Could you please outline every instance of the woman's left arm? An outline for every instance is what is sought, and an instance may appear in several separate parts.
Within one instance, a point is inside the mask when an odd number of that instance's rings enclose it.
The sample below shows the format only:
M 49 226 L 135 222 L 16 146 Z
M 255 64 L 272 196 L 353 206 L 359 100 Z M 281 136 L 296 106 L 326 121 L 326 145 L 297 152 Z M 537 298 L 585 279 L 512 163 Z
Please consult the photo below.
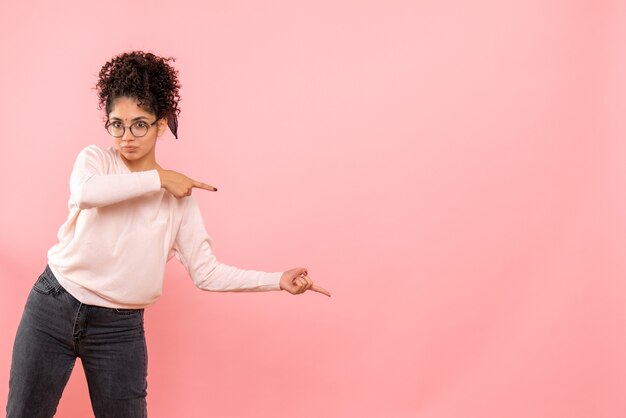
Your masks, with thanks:
M 285 290 L 293 294 L 300 294 L 310 289 L 330 296 L 327 291 L 313 283 L 309 277 L 305 268 L 297 268 L 282 272 L 269 272 L 242 269 L 219 262 L 212 251 L 212 241 L 206 230 L 203 218 L 196 200 L 193 196 L 187 196 L 185 201 L 183 218 L 176 237 L 174 245 L 176 257 L 186 269 L 196 286 L 201 289 L 211 291 L 260 291 Z

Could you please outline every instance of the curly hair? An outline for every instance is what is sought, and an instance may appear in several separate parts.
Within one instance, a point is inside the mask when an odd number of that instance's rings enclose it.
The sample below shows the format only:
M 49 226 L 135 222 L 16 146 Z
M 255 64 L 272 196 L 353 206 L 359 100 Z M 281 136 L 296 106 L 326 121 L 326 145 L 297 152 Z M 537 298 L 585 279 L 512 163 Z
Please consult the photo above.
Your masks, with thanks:
M 165 58 L 141 51 L 131 51 L 115 56 L 102 67 L 99 73 L 99 78 L 96 88 L 99 99 L 99 111 L 104 107 L 107 115 L 111 112 L 114 100 L 119 97 L 130 97 L 136 99 L 140 107 L 156 115 L 158 119 L 168 116 L 168 124 L 176 137 L 177 116 L 180 112 L 178 105 L 180 98 L 179 92 L 180 84 L 177 77 L 178 71 L 166 62 L 175 59 L 171 57 Z

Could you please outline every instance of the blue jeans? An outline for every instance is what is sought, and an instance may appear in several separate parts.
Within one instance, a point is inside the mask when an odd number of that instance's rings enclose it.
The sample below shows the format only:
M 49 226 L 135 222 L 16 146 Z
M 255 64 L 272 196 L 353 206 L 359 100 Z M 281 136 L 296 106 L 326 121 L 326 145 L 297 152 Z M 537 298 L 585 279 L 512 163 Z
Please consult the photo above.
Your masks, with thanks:
M 93 410 L 96 418 L 123 417 L 142 418 L 147 416 L 146 400 L 147 378 L 147 353 L 143 323 L 144 309 L 117 309 L 86 305 L 78 301 L 61 286 L 47 265 L 30 291 L 16 335 L 13 350 L 7 408 L 7 418 L 27 418 L 52 417 L 55 413 L 63 391 L 71 373 L 77 357 L 81 358 L 87 381 Z

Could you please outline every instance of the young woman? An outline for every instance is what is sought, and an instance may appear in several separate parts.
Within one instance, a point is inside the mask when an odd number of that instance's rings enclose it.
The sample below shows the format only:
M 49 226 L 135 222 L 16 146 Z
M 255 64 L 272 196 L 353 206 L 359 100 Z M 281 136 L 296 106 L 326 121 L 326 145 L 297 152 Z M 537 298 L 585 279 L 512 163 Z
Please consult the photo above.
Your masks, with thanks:
M 87 146 L 78 154 L 70 178 L 69 216 L 58 232 L 59 242 L 48 251 L 48 263 L 29 294 L 14 342 L 7 412 L 9 418 L 33 418 L 53 416 L 76 359 L 80 357 L 86 374 L 92 406 L 96 417 L 146 417 L 147 357 L 143 324 L 144 308 L 154 303 L 161 293 L 166 262 L 174 256 L 184 265 L 196 285 L 201 289 L 215 291 L 260 291 L 283 290 L 295 295 L 311 290 L 330 296 L 328 292 L 311 281 L 305 268 L 296 268 L 283 272 L 244 270 L 217 262 L 198 205 L 191 192 L 195 188 L 216 192 L 215 187 L 192 179 L 181 173 L 163 168 L 157 163 L 155 151 L 157 139 L 169 128 L 176 137 L 179 94 L 177 71 L 163 58 L 139 50 L 116 56 L 102 67 L 97 85 L 100 109 L 104 106 L 107 118 L 105 127 L 113 139 L 113 146 L 105 149 L 94 145 Z

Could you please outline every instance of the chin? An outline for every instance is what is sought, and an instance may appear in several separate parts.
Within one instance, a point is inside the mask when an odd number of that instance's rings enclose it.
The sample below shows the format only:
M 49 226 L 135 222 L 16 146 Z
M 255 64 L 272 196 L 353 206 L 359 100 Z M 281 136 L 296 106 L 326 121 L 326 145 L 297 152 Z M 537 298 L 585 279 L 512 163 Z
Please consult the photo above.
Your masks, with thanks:
M 138 151 L 140 150 L 130 151 L 123 150 L 119 151 L 129 160 L 132 160 L 139 159 L 144 156 L 143 155 L 143 154 Z

